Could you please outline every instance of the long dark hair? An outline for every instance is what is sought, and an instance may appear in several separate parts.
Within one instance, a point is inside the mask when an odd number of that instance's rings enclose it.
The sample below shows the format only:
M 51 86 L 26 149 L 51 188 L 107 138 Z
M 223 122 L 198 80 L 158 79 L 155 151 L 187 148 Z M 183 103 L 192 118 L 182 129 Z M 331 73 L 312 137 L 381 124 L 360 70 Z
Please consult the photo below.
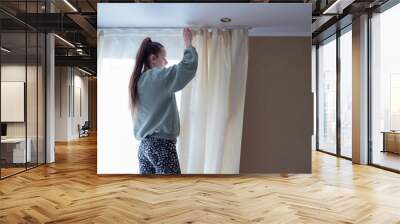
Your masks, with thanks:
M 149 69 L 150 69 L 149 58 L 152 54 L 158 56 L 158 55 L 164 47 L 163 45 L 157 42 L 153 42 L 149 37 L 146 37 L 142 42 L 138 51 L 136 55 L 136 60 L 133 72 L 130 79 L 129 85 L 130 101 L 130 105 L 132 113 L 133 115 L 136 104 L 138 95 L 137 86 L 139 80 L 143 72 L 144 72 Z

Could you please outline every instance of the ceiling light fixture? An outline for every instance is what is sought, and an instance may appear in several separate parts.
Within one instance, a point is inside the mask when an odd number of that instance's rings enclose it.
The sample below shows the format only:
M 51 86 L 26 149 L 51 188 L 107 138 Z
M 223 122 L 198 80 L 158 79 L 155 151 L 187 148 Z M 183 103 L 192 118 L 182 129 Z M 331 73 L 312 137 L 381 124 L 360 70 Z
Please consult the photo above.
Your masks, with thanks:
M 83 49 L 79 48 L 77 48 L 76 51 L 78 54 L 79 55 L 83 55 Z
M 227 23 L 232 21 L 232 19 L 227 17 L 223 17 L 225 18 L 221 18 L 220 21 L 224 23 Z
M 356 0 L 337 0 L 327 8 L 322 14 L 341 14 L 343 13 L 343 9 L 345 8 L 354 2 Z
M 88 76 L 92 76 L 92 74 L 87 71 L 82 69 L 78 67 L 78 71 L 79 70 L 84 73 L 90 75 Z
M 10 53 L 12 51 L 4 47 L 1 47 L 1 51 L 3 51 L 7 53 Z
M 324 11 L 322 14 L 326 14 L 330 13 L 331 9 L 333 9 L 335 6 L 336 8 L 336 6 L 340 1 L 341 0 L 337 0 L 325 10 Z
M 78 12 L 78 11 L 68 0 L 64 0 L 64 1 L 73 11 Z
M 56 37 L 65 43 L 73 48 L 75 48 L 75 45 L 74 45 L 70 42 L 60 36 L 56 34 L 54 34 L 55 36 Z

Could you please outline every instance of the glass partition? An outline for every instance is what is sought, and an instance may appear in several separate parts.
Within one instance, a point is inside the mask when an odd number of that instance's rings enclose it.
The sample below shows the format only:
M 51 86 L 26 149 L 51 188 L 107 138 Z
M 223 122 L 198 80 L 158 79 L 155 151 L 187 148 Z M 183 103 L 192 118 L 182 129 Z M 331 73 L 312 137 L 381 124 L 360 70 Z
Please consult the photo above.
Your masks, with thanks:
M 37 161 L 39 165 L 45 163 L 45 157 L 46 159 L 45 150 L 45 119 L 45 99 L 46 99 L 45 95 L 46 91 L 45 90 L 46 86 L 45 81 L 46 81 L 45 77 L 46 54 L 45 47 L 46 43 L 45 34 L 41 33 L 38 33 L 38 62 L 37 67 L 38 71 L 37 82 L 37 100 L 38 104 L 37 107 L 37 126 L 38 130 L 37 137 L 37 146 L 38 148 L 37 153 L 38 153 L 37 157 Z
M 37 123 L 38 121 L 37 117 L 38 117 L 37 109 L 38 101 L 37 103 L 38 93 L 37 83 L 38 75 L 38 65 L 37 67 L 38 59 L 38 51 L 37 46 L 38 36 L 36 32 L 30 32 L 30 30 L 27 34 L 27 79 L 26 83 L 27 87 L 26 109 L 27 117 L 27 150 L 30 151 L 30 159 L 27 164 L 28 169 L 29 168 L 37 165 L 37 161 L 38 153 L 37 155 L 38 144 L 37 137 L 38 127 Z
M 0 150 L 0 177 L 1 179 L 39 165 L 45 163 L 45 61 L 46 57 L 45 46 L 46 43 L 45 34 L 26 24 L 14 18 L 11 14 L 6 14 L 0 11 L 0 45 L 1 49 L 0 66 L 0 91 L 1 95 L 0 102 L 1 139 Z M 1 1 L 0 6 L 15 8 L 18 16 L 25 12 L 32 13 L 43 13 L 43 9 L 44 1 L 33 1 L 5 2 Z
M 26 46 L 26 32 L 19 32 L 1 33 L 1 87 L 1 104 L 0 108 L 1 112 L 1 125 L 2 133 L 0 149 L 1 151 L 1 172 L 2 178 L 22 171 L 26 169 L 26 162 L 30 162 L 31 156 L 31 151 L 27 151 L 26 132 L 26 88 L 27 67 L 26 64 L 27 57 Z
M 27 109 L 27 150 L 31 152 L 31 157 L 30 162 L 26 163 L 28 168 L 34 167 L 38 165 L 39 153 L 38 155 L 39 145 L 38 143 L 39 139 L 38 133 L 39 131 L 39 125 L 38 121 L 39 113 L 39 101 L 38 103 L 39 95 L 39 74 L 41 71 L 39 70 L 40 62 L 40 55 L 39 46 L 41 41 L 40 39 L 39 32 L 36 30 L 27 28 L 27 97 L 26 101 Z M 33 14 L 34 13 L 42 13 L 42 4 L 38 1 L 29 1 L 27 3 L 26 12 Z M 33 17 L 29 20 L 34 24 L 38 23 L 38 17 Z

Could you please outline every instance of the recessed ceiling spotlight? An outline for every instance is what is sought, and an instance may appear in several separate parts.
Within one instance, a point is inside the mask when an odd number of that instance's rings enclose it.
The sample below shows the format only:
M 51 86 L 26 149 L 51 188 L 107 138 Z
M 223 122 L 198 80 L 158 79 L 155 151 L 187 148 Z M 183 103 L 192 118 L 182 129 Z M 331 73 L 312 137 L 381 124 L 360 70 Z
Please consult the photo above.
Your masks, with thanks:
M 225 17 L 224 17 L 220 19 L 221 22 L 226 23 L 231 22 L 231 18 Z

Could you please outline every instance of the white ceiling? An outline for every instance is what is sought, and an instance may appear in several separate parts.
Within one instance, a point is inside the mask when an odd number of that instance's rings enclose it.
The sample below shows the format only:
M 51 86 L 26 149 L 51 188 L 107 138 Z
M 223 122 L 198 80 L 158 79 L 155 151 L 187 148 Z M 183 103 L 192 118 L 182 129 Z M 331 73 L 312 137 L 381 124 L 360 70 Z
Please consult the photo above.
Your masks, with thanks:
M 98 28 L 170 28 L 193 27 L 250 27 L 250 35 L 257 36 L 311 36 L 312 10 L 312 3 L 219 3 L 99 3 L 97 21 Z M 224 17 L 228 17 L 233 20 L 229 23 L 223 23 L 219 20 Z

